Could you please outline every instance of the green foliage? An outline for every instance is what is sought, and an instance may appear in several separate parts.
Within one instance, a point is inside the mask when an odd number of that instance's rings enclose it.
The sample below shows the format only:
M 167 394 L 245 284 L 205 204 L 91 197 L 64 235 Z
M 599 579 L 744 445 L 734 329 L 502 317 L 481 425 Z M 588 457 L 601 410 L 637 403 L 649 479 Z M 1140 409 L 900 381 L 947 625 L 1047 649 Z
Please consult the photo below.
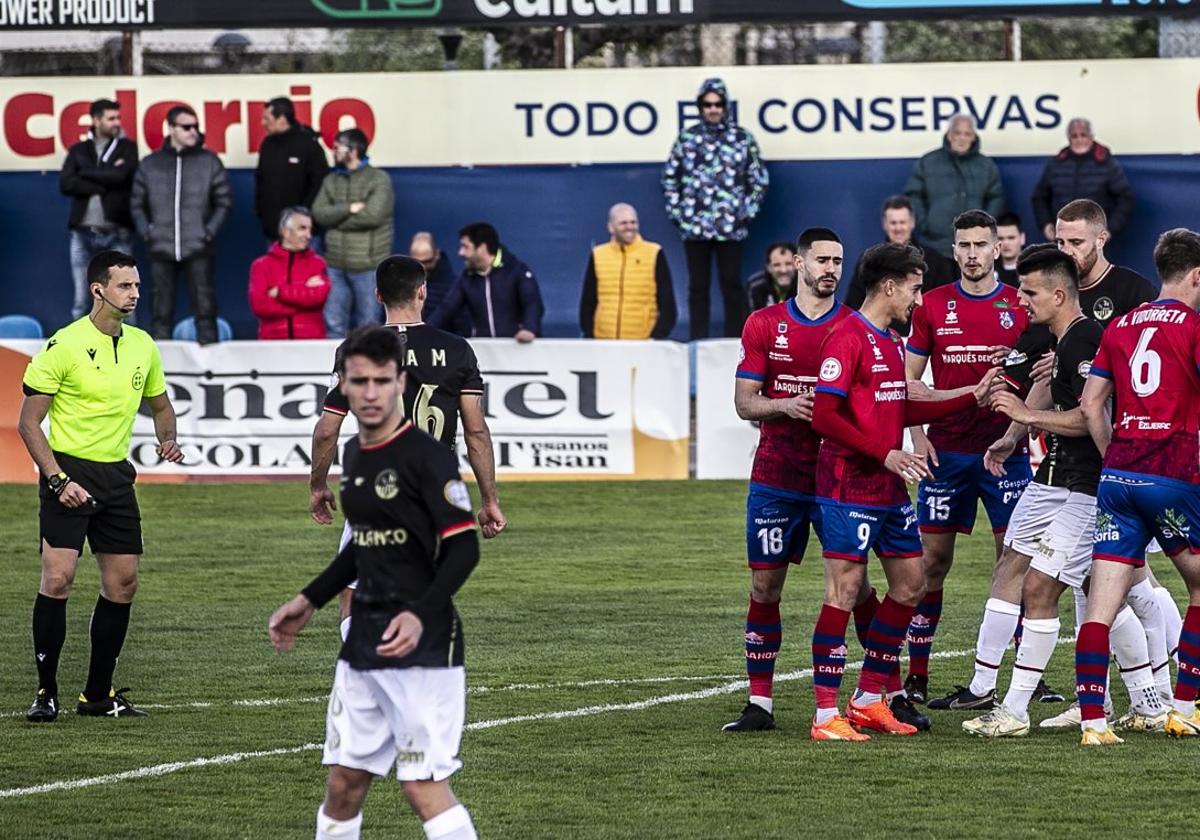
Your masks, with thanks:
M 1054 60 L 1153 57 L 1157 55 L 1157 21 L 1147 17 L 1119 17 L 1113 18 L 1023 18 L 1021 22 L 1022 59 L 1027 60 Z M 1003 60 L 1005 56 L 1005 37 L 1004 22 L 999 20 L 964 20 L 951 22 L 914 21 L 888 24 L 887 58 L 888 62 L 922 62 Z
M 554 720 L 516 721 L 466 732 L 455 790 L 472 811 L 481 837 L 558 840 L 797 837 L 864 838 L 905 832 L 934 837 L 1128 837 L 1131 825 L 1146 837 L 1178 834 L 1182 769 L 1194 765 L 1200 744 L 1132 734 L 1123 748 L 1081 751 L 1075 733 L 1035 732 L 1022 741 L 991 743 L 967 738 L 958 727 L 963 714 L 942 713 L 929 736 L 842 745 L 810 742 L 811 680 L 801 676 L 779 682 L 776 693 L 777 731 L 743 737 L 717 731 L 744 703 L 741 689 L 688 699 L 688 693 L 724 686 L 743 675 L 742 638 L 748 586 L 744 557 L 744 483 L 735 482 L 505 484 L 501 489 L 511 532 L 484 544 L 484 559 L 457 601 L 465 623 L 472 723 L 660 698 L 659 705 Z M 67 711 L 55 725 L 27 725 L 22 718 L 35 686 L 28 622 L 38 578 L 36 492 L 32 487 L 0 487 L 0 725 L 4 747 L 0 791 L 205 757 L 315 745 L 307 750 L 70 790 L 0 798 L 0 838 L 309 838 L 323 789 L 324 704 L 338 642 L 334 607 L 321 611 L 287 656 L 272 653 L 265 632 L 268 615 L 329 561 L 341 531 L 309 522 L 305 484 L 141 486 L 147 549 L 130 634 L 116 677 L 153 715 L 145 720 L 84 720 L 70 711 L 87 669 L 87 621 L 98 587 L 91 557 L 82 560 L 68 609 L 69 632 L 59 678 Z M 967 652 L 972 648 L 992 566 L 992 539 L 983 517 L 973 536 L 962 538 L 935 650 Z M 784 596 L 781 674 L 810 667 L 809 642 L 823 589 L 815 538 L 802 566 L 792 566 Z M 395 781 L 379 780 L 366 805 L 365 837 L 421 838 Z M 934 661 L 933 691 L 944 691 L 969 677 L 971 656 Z M 1058 650 L 1047 677 L 1061 691 L 1072 685 L 1070 646 Z M 1034 718 L 1056 714 L 1063 706 L 1041 706 Z M 1160 575 L 1179 593 L 1176 575 L 1160 568 Z M 884 576 L 873 562 L 870 575 L 881 590 Z

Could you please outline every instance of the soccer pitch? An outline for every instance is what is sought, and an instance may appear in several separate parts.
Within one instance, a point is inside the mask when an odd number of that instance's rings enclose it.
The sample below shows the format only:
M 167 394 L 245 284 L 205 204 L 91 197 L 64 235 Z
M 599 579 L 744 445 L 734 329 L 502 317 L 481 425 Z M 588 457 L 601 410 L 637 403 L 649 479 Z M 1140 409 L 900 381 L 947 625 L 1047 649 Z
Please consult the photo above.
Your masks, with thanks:
M 1076 731 L 1034 731 L 1025 739 L 992 743 L 967 737 L 958 726 L 967 713 L 935 713 L 932 733 L 860 744 L 813 743 L 807 735 L 812 712 L 809 641 L 823 590 L 816 539 L 785 587 L 775 732 L 735 735 L 718 731 L 744 704 L 742 636 L 749 581 L 744 559 L 744 483 L 738 482 L 502 484 L 510 532 L 483 545 L 483 561 L 457 600 L 465 625 L 469 695 L 462 770 L 453 783 L 483 838 L 591 838 L 980 837 L 1169 836 L 1191 808 L 1200 743 L 1130 733 L 1123 747 L 1083 751 Z M 269 614 L 326 564 L 340 531 L 315 525 L 306 516 L 306 484 L 150 486 L 140 488 L 147 546 L 130 634 L 116 679 L 153 716 L 140 720 L 79 719 L 72 711 L 86 672 L 87 624 L 99 583 L 91 556 L 83 559 L 68 610 L 68 637 L 59 676 L 65 713 L 51 726 L 24 722 L 35 684 L 29 627 L 38 576 L 36 491 L 31 487 L 0 486 L 5 516 L 0 525 L 0 741 L 0 838 L 311 838 L 324 780 L 319 751 L 337 641 L 335 605 L 321 611 L 289 655 L 274 655 L 265 636 Z M 991 569 L 991 535 L 983 528 L 961 542 L 932 663 L 931 691 L 939 695 L 967 679 Z M 363 837 L 423 837 L 395 782 L 381 780 L 368 798 Z M 1073 687 L 1073 647 L 1063 644 L 1053 658 L 1047 681 L 1066 694 Z M 1178 577 L 1160 561 L 1156 571 L 1182 602 Z M 1056 714 L 1064 705 L 1034 705 L 1034 720 Z M 870 575 L 882 593 L 884 577 L 876 561 Z M 1117 710 L 1127 705 L 1122 686 L 1116 688 Z M 999 685 L 1008 683 L 1010 650 Z M 862 657 L 852 640 L 850 662 Z

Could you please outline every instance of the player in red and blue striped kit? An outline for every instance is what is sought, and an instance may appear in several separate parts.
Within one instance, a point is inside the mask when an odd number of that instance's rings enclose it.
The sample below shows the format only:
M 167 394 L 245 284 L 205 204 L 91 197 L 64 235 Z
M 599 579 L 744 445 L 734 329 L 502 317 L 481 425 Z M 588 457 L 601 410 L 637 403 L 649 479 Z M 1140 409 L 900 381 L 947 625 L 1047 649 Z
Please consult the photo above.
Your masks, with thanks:
M 800 562 L 806 549 L 811 525 L 815 525 L 814 478 L 820 439 L 810 425 L 813 387 L 817 380 L 820 347 L 831 330 L 852 312 L 834 297 L 843 270 L 843 248 L 835 232 L 824 228 L 804 230 L 797 242 L 798 281 L 795 298 L 752 312 L 743 330 L 740 362 L 736 373 L 735 406 L 741 419 L 760 422 L 760 440 L 754 459 L 747 502 L 746 537 L 752 587 L 745 627 L 746 666 L 750 684 L 749 700 L 738 719 L 722 727 L 726 731 L 752 731 L 774 728 L 772 691 L 773 675 L 782 637 L 780 599 L 789 564 Z
M 884 695 L 900 696 L 899 657 L 910 619 L 925 590 L 922 552 L 916 514 L 904 484 L 931 477 L 923 457 L 902 450 L 904 427 L 940 419 L 985 402 L 994 370 L 974 387 L 934 393 L 932 400 L 909 399 L 902 340 L 890 324 L 907 322 L 920 304 L 924 260 L 919 249 L 890 243 L 869 249 L 860 264 L 868 295 L 860 311 L 837 326 L 823 344 L 813 409 L 813 428 L 823 439 L 818 459 L 816 493 L 821 509 L 821 536 L 826 575 L 826 596 L 813 637 L 814 683 L 818 708 L 810 734 L 816 740 L 864 740 L 868 737 L 851 727 L 901 735 L 915 735 L 917 727 L 896 719 Z M 838 698 L 845 657 L 845 637 L 851 609 L 864 585 L 868 552 L 873 550 L 882 561 L 890 587 L 868 628 L 862 674 L 844 717 L 838 712 Z
M 1097 521 L 1087 615 L 1076 642 L 1076 676 L 1084 746 L 1122 743 L 1108 728 L 1103 710 L 1108 672 L 1110 627 L 1129 590 L 1135 569 L 1144 565 L 1144 547 L 1155 537 L 1180 572 L 1189 591 L 1190 603 L 1180 637 L 1177 684 L 1165 731 L 1174 736 L 1200 736 L 1200 714 L 1194 706 L 1200 689 L 1200 420 L 1200 314 L 1200 234 L 1178 228 L 1161 235 L 1153 255 L 1163 285 L 1157 300 L 1137 307 L 1112 322 L 1105 331 L 1081 399 L 1081 409 L 1104 460 L 1097 497 Z M 1116 415 L 1110 418 L 1106 409 L 1115 393 Z
M 997 562 L 1001 556 L 1005 531 L 1020 495 L 1032 477 L 1027 447 L 1024 442 L 1003 462 L 1003 476 L 992 475 L 983 464 L 988 447 L 1008 430 L 1008 418 L 988 408 L 972 407 L 930 425 L 927 432 L 919 426 L 911 429 L 915 451 L 927 455 L 934 478 L 919 485 L 917 508 L 925 558 L 927 592 L 915 614 L 908 635 L 910 662 L 905 688 L 912 700 L 924 702 L 928 693 L 929 655 L 942 610 L 944 583 L 953 563 L 957 534 L 971 534 L 981 500 L 994 533 Z M 1019 305 L 1016 290 L 999 282 L 995 269 L 999 248 L 996 219 L 982 211 L 972 209 L 954 218 L 954 256 L 962 276 L 956 283 L 930 291 L 913 317 L 912 334 L 908 342 L 906 368 L 909 379 L 921 379 L 930 364 L 935 388 L 950 389 L 978 383 L 992 365 L 993 347 L 1012 348 L 1029 324 L 1026 312 Z M 991 593 L 980 629 L 975 677 L 969 686 L 930 703 L 930 708 L 991 708 L 1000 658 L 1013 635 L 1020 613 L 1020 579 L 1011 592 Z

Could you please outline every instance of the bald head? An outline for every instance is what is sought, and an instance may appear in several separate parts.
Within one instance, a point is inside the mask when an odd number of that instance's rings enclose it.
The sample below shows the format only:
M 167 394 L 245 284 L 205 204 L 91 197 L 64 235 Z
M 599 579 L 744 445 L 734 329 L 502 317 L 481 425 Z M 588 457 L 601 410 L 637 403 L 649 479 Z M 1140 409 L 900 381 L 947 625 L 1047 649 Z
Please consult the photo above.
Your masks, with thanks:
M 629 245 L 637 238 L 639 231 L 638 215 L 634 207 L 626 203 L 617 203 L 610 208 L 608 215 L 608 229 L 615 242 L 622 245 Z
M 438 250 L 435 239 L 431 233 L 422 231 L 414 234 L 410 244 L 408 256 L 422 263 L 428 269 L 437 263 L 438 255 Z

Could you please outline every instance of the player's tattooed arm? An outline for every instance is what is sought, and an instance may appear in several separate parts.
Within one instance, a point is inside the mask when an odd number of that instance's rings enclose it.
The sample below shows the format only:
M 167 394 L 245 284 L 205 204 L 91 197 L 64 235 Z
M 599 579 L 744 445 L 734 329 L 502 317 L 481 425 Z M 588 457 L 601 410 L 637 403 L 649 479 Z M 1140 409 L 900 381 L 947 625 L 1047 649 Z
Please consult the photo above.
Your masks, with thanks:
M 481 496 L 481 508 L 478 519 L 484 537 L 489 539 L 501 533 L 507 527 L 507 522 L 501 510 L 496 487 L 494 450 L 490 431 L 487 425 L 482 404 L 482 394 L 463 394 L 460 399 L 460 415 L 462 419 L 464 438 L 470 463 Z
M 1104 455 L 1111 440 L 1113 429 L 1109 404 L 1114 388 L 1112 381 L 1094 374 L 1087 379 L 1080 401 L 1080 410 L 1085 420 L 1088 432 L 1093 439 L 1100 453 Z
M 336 450 L 339 431 L 345 416 L 329 411 L 323 411 L 314 428 L 311 447 L 312 457 L 310 472 L 310 515 L 316 523 L 328 525 L 333 523 L 332 511 L 336 509 L 336 497 L 327 485 L 328 475 Z
M 754 380 L 740 378 L 735 380 L 735 409 L 742 420 L 759 421 L 774 419 L 786 416 L 796 419 L 812 422 L 813 396 L 810 392 L 784 399 L 775 399 L 764 396 L 761 392 L 762 384 Z

